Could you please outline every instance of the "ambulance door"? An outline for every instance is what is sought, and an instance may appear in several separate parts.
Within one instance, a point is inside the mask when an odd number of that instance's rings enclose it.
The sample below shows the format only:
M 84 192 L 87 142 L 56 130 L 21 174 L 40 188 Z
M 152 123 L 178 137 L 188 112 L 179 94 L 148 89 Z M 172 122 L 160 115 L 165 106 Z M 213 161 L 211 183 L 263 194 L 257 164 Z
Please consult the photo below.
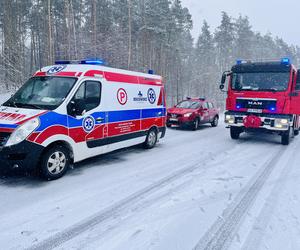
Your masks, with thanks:
M 100 147 L 104 145 L 103 141 L 107 132 L 107 125 L 106 112 L 103 112 L 101 107 L 102 105 L 101 101 L 102 97 L 102 86 L 101 82 L 94 79 L 85 79 L 81 84 L 70 102 L 67 107 L 68 111 L 69 127 L 69 136 L 77 143 L 81 143 L 85 145 L 89 148 L 95 148 Z

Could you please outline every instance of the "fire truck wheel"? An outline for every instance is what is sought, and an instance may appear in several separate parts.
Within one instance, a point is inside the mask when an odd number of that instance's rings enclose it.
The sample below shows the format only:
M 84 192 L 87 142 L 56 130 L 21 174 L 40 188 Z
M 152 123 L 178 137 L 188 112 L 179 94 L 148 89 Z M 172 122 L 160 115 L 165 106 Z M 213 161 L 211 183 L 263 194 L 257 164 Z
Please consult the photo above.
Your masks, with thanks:
M 290 128 L 288 131 L 284 132 L 281 136 L 281 144 L 284 145 L 289 145 L 290 141 Z
M 298 136 L 299 134 L 299 129 L 294 129 L 294 136 Z
M 199 126 L 199 118 L 196 118 L 193 123 L 192 126 L 192 130 L 194 131 L 198 130 Z
M 237 127 L 230 127 L 230 135 L 233 140 L 238 140 L 241 132 L 241 129 Z
M 218 116 L 215 116 L 212 122 L 211 123 L 212 128 L 213 127 L 217 127 L 218 126 L 218 122 L 219 120 Z
M 151 128 L 153 129 L 150 129 L 146 138 L 146 142 L 145 140 L 144 146 L 146 149 L 150 149 L 154 147 L 156 145 L 158 138 L 158 134 L 156 129 L 155 128 Z
M 70 165 L 70 154 L 68 149 L 61 145 L 55 145 L 45 152 L 42 157 L 41 162 L 41 171 L 42 177 L 46 179 L 47 180 L 53 180 L 57 179 L 61 177 L 65 174 L 68 169 Z

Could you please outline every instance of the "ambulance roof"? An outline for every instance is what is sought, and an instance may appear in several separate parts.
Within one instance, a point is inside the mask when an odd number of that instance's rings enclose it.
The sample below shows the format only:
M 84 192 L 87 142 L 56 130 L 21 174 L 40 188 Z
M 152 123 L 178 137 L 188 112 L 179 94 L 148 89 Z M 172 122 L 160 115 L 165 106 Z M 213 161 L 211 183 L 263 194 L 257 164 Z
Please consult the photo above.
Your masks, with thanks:
M 155 79 L 162 79 L 162 77 L 158 75 L 150 74 L 143 73 L 126 70 L 108 67 L 104 66 L 96 65 L 72 64 L 67 64 L 63 65 L 54 65 L 43 67 L 40 72 L 46 72 L 50 69 L 56 66 L 64 68 L 58 72 L 81 72 L 83 76 L 87 71 L 95 70 L 99 71 L 115 73 L 124 74 L 134 76 L 140 76 Z

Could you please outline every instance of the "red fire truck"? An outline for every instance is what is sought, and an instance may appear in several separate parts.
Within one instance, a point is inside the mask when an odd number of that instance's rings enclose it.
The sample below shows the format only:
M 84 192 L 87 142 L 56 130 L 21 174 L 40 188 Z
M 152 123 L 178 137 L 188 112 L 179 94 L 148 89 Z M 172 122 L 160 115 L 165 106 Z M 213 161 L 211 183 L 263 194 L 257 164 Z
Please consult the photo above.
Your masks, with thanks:
M 223 92 L 225 87 L 226 78 L 229 77 L 229 83 L 226 102 L 225 122 L 230 130 L 231 139 L 238 139 L 242 132 L 257 131 L 276 133 L 281 136 L 281 144 L 288 145 L 291 137 L 299 134 L 300 96 L 300 70 L 297 71 L 296 67 L 292 64 L 288 58 L 284 58 L 278 61 L 252 62 L 250 61 L 238 60 L 231 70 L 223 72 L 220 88 Z

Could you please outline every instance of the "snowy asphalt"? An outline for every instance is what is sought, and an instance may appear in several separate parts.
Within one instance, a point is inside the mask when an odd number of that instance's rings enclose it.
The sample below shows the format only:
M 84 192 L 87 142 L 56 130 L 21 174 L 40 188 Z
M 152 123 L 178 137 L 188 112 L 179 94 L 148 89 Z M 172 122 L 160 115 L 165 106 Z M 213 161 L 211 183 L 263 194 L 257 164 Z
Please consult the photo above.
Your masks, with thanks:
M 160 249 L 164 250 L 187 249 L 284 249 L 300 249 L 300 194 L 297 179 L 300 175 L 298 150 L 300 142 L 296 137 L 288 147 L 280 145 L 280 136 L 264 135 L 243 135 L 239 141 L 232 141 L 229 137 L 229 131 L 221 124 L 216 129 L 204 124 L 197 132 L 168 129 L 166 138 L 160 141 L 156 148 L 149 150 L 133 147 L 97 157 L 78 164 L 63 178 L 53 182 L 44 182 L 36 177 L 19 174 L 12 174 L 0 177 L 0 249 Z

